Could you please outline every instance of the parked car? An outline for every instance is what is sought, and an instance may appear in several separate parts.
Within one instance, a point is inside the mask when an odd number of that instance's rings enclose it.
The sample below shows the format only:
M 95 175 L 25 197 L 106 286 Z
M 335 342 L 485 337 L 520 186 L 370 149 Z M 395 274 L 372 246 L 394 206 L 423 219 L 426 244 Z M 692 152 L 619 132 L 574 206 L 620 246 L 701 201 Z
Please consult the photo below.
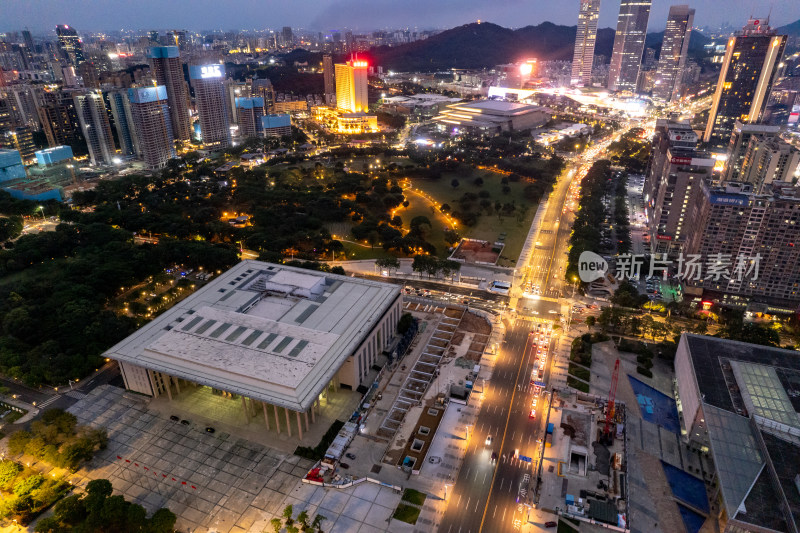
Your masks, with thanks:
M 353 454 L 348 452 L 344 455 L 349 459 L 354 460 L 356 459 L 356 456 Z
M 557 526 L 557 522 L 553 521 L 547 521 L 549 522 L 545 522 L 544 527 L 549 528 L 555 527 Z
M 188 426 L 191 424 L 190 421 L 186 420 L 187 419 L 183 419 L 179 422 L 183 425 Z
M 214 428 L 209 426 L 210 427 L 206 427 L 205 430 L 206 432 L 211 434 L 215 433 L 215 429 Z
M 177 416 L 175 415 L 171 415 L 173 416 L 170 416 L 170 420 L 175 421 L 173 422 L 177 422 L 181 419 Z
M 339 463 L 339 466 L 343 469 L 349 469 L 350 465 L 346 463 Z

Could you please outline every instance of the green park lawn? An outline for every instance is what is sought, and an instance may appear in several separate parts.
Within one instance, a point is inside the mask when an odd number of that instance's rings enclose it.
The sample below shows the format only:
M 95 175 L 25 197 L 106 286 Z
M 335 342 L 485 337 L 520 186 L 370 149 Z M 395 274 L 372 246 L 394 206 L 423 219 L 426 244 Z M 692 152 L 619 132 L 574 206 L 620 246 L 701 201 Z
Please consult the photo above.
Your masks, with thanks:
M 419 516 L 421 510 L 420 508 L 400 503 L 397 508 L 394 514 L 393 513 L 393 518 L 411 524 L 415 524 Z
M 478 218 L 477 223 L 471 227 L 459 225 L 457 230 L 462 237 L 478 239 L 493 242 L 498 241 L 501 233 L 506 233 L 505 244 L 501 259 L 498 264 L 505 266 L 513 266 L 521 251 L 539 204 L 528 201 L 522 194 L 527 181 L 509 182 L 510 191 L 507 195 L 502 193 L 502 175 L 474 168 L 469 174 L 445 173 L 440 180 L 414 180 L 413 186 L 423 191 L 441 204 L 448 203 L 453 209 L 457 209 L 458 199 L 466 192 L 477 194 L 482 190 L 488 191 L 492 202 L 515 203 L 517 210 L 513 215 L 500 217 L 495 214 L 489 215 L 484 211 Z M 480 176 L 484 182 L 482 186 L 473 185 L 473 180 Z M 453 188 L 451 184 L 452 179 L 459 179 L 459 187 Z M 409 201 L 419 197 L 408 193 Z M 430 218 L 431 214 L 428 203 L 428 213 L 423 213 Z M 431 242 L 439 248 L 439 244 L 431 238 Z M 405 212 L 402 219 L 406 222 Z M 519 212 L 524 208 L 524 213 Z

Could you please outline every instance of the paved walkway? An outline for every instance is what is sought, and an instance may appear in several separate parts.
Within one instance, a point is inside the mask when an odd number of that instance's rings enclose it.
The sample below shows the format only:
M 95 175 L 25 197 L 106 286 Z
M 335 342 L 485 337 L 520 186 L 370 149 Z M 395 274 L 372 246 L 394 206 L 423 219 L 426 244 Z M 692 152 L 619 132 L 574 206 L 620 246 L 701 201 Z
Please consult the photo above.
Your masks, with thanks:
M 230 533 L 261 532 L 269 528 L 269 519 L 281 515 L 286 505 L 293 505 L 295 515 L 305 509 L 312 519 L 317 513 L 326 516 L 322 529 L 327 532 L 411 532 L 414 527 L 390 518 L 401 498 L 394 490 L 366 482 L 345 490 L 330 489 L 302 483 L 301 479 L 312 465 L 311 461 L 219 431 L 212 435 L 195 425 L 184 426 L 149 408 L 147 399 L 111 386 L 100 386 L 70 409 L 82 424 L 106 428 L 109 435 L 109 446 L 69 479 L 80 488 L 93 479 L 104 478 L 112 482 L 115 493 L 144 506 L 150 513 L 160 507 L 167 507 L 179 517 L 175 528 L 180 531 Z

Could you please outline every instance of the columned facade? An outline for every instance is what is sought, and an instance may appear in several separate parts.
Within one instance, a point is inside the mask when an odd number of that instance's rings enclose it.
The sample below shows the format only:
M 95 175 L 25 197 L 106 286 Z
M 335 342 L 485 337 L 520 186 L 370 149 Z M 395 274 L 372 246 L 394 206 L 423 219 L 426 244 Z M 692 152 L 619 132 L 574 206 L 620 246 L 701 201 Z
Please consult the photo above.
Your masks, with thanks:
M 329 393 L 339 391 L 339 378 L 334 377 L 306 411 L 299 411 L 225 391 L 214 389 L 214 393 L 235 401 L 237 395 L 241 403 L 246 423 L 250 425 L 263 423 L 267 432 L 273 432 L 277 435 L 284 434 L 302 440 L 303 436 L 316 421 L 321 407 L 329 403 Z M 169 401 L 175 401 L 182 394 L 197 389 L 201 384 L 153 370 L 137 367 L 128 363 L 119 362 L 122 375 L 127 389 L 157 398 L 166 396 Z M 142 373 L 146 378 L 147 389 L 142 390 L 136 380 Z

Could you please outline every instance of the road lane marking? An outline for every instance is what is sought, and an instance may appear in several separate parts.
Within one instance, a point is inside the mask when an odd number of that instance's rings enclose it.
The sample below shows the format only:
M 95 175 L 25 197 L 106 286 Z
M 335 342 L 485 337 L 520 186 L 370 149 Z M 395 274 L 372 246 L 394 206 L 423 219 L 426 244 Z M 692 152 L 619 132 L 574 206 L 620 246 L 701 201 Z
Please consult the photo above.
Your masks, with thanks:
M 494 483 L 498 469 L 495 469 L 493 473 L 492 481 L 491 481 L 489 494 L 487 498 L 479 529 L 479 533 L 482 531 L 491 498 Z M 515 381 L 518 381 L 525 359 L 525 351 L 527 351 L 530 341 L 530 337 L 526 335 L 525 346 L 524 345 L 523 357 L 520 358 L 520 362 L 517 371 L 517 376 Z M 511 411 L 509 411 L 506 420 L 500 447 L 501 451 L 503 448 L 510 419 Z M 511 404 L 513 405 L 515 394 L 514 388 L 512 392 Z

